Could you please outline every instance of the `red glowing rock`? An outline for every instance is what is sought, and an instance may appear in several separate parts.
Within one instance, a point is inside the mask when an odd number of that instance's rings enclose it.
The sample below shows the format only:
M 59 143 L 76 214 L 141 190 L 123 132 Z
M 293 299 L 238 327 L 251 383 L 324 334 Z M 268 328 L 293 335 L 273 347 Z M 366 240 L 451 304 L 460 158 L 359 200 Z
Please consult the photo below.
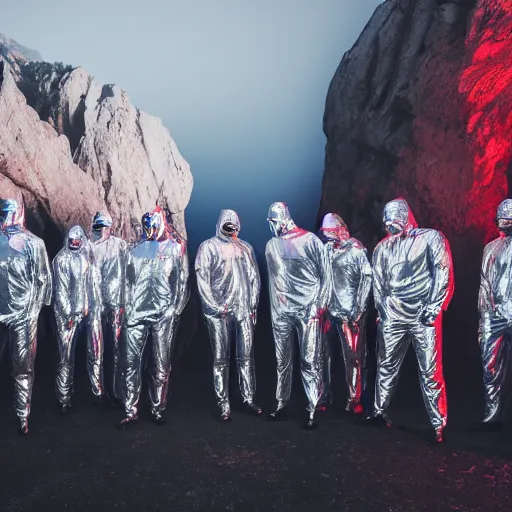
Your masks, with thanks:
M 354 46 L 344 57 L 330 85 L 324 117 L 324 128 L 327 138 L 325 170 L 319 217 L 328 212 L 338 213 L 346 220 L 353 234 L 371 250 L 382 236 L 381 217 L 384 203 L 399 195 L 406 197 L 420 225 L 442 230 L 451 242 L 455 268 L 455 295 L 450 314 L 458 324 L 470 324 L 472 332 L 476 330 L 476 311 L 479 268 L 484 243 L 497 234 L 494 220 L 497 206 L 508 194 L 508 181 L 512 170 L 512 3 L 508 0 L 462 0 L 442 3 L 437 0 L 388 0 L 377 8 L 372 18 Z

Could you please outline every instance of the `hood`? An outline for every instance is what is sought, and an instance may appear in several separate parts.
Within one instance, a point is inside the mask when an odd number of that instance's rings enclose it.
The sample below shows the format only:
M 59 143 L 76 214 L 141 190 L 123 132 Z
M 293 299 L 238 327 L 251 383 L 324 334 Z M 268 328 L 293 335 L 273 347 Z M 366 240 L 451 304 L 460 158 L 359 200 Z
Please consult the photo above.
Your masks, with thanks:
M 501 234 L 501 236 L 512 236 L 512 199 L 506 199 L 498 206 L 496 218 L 496 223 Z
M 334 213 L 328 213 L 324 216 L 320 230 L 321 232 L 322 238 L 328 241 L 331 240 L 337 242 L 341 242 L 346 240 L 350 238 L 350 234 L 347 226 L 343 220 L 340 216 Z
M 221 238 L 227 239 L 228 238 L 234 238 L 238 237 L 241 227 L 239 218 L 237 213 L 234 210 L 227 209 L 221 210 L 218 221 L 216 227 L 216 235 Z M 225 230 L 224 227 L 227 223 L 232 229 L 232 234 Z
M 71 228 L 68 232 L 67 236 L 64 243 L 64 248 L 69 251 L 74 252 L 81 252 L 87 244 L 87 237 L 84 230 L 80 226 L 76 225 Z
M 498 206 L 496 218 L 499 220 L 501 219 L 506 220 L 512 220 L 512 199 L 506 199 Z
M 99 211 L 95 215 L 92 222 L 91 226 L 92 234 L 92 239 L 95 241 L 108 238 L 110 236 L 113 223 L 112 218 L 108 213 Z
M 25 217 L 24 204 L 12 199 L 0 199 L 0 229 L 5 231 L 16 230 L 20 230 L 25 228 Z
M 407 202 L 404 198 L 397 198 L 387 203 L 384 208 L 383 219 L 384 224 L 388 233 L 392 235 L 406 233 L 411 230 L 418 227 L 417 223 L 413 215 Z
M 269 222 L 270 228 L 275 237 L 279 237 L 283 236 L 297 228 L 289 212 L 287 203 L 283 202 L 275 202 L 270 207 L 268 212 L 267 221 Z

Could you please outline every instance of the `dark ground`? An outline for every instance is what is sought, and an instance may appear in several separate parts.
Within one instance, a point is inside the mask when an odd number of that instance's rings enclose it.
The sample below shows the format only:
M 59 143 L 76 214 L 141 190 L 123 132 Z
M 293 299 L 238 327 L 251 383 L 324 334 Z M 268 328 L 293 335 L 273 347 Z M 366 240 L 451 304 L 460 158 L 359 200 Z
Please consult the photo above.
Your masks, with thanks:
M 429 426 L 420 395 L 413 354 L 409 352 L 392 410 L 397 428 L 380 430 L 360 425 L 343 413 L 343 372 L 339 356 L 335 362 L 336 406 L 321 416 L 318 431 L 303 431 L 299 424 L 305 401 L 296 371 L 295 394 L 291 420 L 276 424 L 244 415 L 235 409 L 239 394 L 233 386 L 234 418 L 230 424 L 219 424 L 212 415 L 214 402 L 211 380 L 211 355 L 205 329 L 201 323 L 193 342 L 173 372 L 167 426 L 160 427 L 147 421 L 147 413 L 132 430 L 118 431 L 113 426 L 122 416 L 119 410 L 93 405 L 85 374 L 83 345 L 78 351 L 74 413 L 63 418 L 57 410 L 53 388 L 52 344 L 42 339 L 36 367 L 36 383 L 28 438 L 17 436 L 8 359 L 4 358 L 0 380 L 0 402 L 3 412 L 0 419 L 1 459 L 0 508 L 3 512 L 33 510 L 229 510 L 293 511 L 309 510 L 434 511 L 439 510 L 480 511 L 512 510 L 512 431 L 497 434 L 472 434 L 465 431 L 467 423 L 479 419 L 482 405 L 479 368 L 449 354 L 445 358 L 449 397 L 450 423 L 445 446 L 435 447 L 428 445 Z M 262 407 L 272 408 L 275 389 L 275 359 L 270 331 L 263 312 L 257 335 L 258 397 Z M 446 334 L 445 346 L 451 343 Z M 470 338 L 468 348 L 476 342 Z

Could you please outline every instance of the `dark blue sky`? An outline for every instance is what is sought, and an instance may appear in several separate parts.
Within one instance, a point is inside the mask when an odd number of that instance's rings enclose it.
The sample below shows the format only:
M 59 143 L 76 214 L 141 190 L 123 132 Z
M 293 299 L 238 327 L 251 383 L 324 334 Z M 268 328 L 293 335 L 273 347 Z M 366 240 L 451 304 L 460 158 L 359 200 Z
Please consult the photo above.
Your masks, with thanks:
M 149 113 L 162 118 L 191 167 L 195 183 L 192 198 L 187 211 L 187 226 L 192 254 L 203 239 L 213 236 L 220 208 L 236 209 L 241 217 L 243 238 L 252 243 L 260 255 L 270 234 L 265 218 L 269 204 L 277 200 L 286 200 L 297 223 L 308 230 L 313 228 L 319 203 L 325 143 L 321 125 L 327 88 L 344 52 L 352 46 L 380 0 L 261 0 L 254 2 L 239 0 L 144 0 L 90 0 L 86 2 L 18 0 L 2 7 L 0 32 L 40 52 L 45 60 L 81 65 L 103 83 L 116 83 L 126 91 L 134 104 Z

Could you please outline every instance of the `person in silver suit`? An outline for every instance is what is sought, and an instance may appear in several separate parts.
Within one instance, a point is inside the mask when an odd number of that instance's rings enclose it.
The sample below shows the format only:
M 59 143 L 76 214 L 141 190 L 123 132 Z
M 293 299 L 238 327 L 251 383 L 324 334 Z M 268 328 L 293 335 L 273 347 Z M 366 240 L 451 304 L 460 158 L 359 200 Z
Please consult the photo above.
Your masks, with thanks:
M 374 296 L 378 319 L 377 374 L 373 423 L 391 426 L 391 422 L 386 412 L 397 384 L 400 368 L 411 340 L 412 341 L 419 367 L 420 386 L 430 421 L 435 431 L 435 442 L 444 442 L 443 430 L 447 422 L 447 404 L 442 362 L 442 312 L 447 308 L 453 293 L 453 275 L 451 253 L 448 242 L 439 230 L 419 228 L 405 199 L 399 198 L 386 204 L 382 220 L 389 235 L 376 246 L 373 256 Z
M 346 380 L 349 392 L 346 407 L 346 411 L 361 415 L 364 411 L 360 400 L 364 389 L 364 374 L 366 354 L 365 329 L 365 317 L 372 285 L 372 272 L 365 247 L 356 239 L 351 237 L 346 224 L 337 214 L 327 213 L 323 218 L 320 234 L 325 243 L 331 268 L 332 290 L 328 305 L 328 323 L 336 327 L 341 341 L 342 353 L 345 365 Z M 323 369 L 324 391 L 319 403 L 319 408 L 325 408 L 332 403 L 331 378 L 331 354 L 329 340 L 325 335 Z
M 199 292 L 208 328 L 214 356 L 214 387 L 222 420 L 230 420 L 229 383 L 230 340 L 233 330 L 236 335 L 236 352 L 239 383 L 243 401 L 248 411 L 261 415 L 263 410 L 253 402 L 256 388 L 253 344 L 254 328 L 256 322 L 260 288 L 260 275 L 252 246 L 239 238 L 241 226 L 237 213 L 232 210 L 221 210 L 216 228 L 216 236 L 202 243 L 199 247 L 195 262 L 195 267 Z
M 93 274 L 97 269 L 92 265 L 89 247 L 89 242 L 83 229 L 79 226 L 73 226 L 68 232 L 63 248 L 53 260 L 53 271 L 54 293 L 53 306 L 57 329 L 59 353 L 59 360 L 56 378 L 56 387 L 57 397 L 63 413 L 67 412 L 71 405 L 71 397 L 73 389 L 74 361 L 74 356 L 77 334 L 80 327 L 89 317 L 89 313 L 98 306 L 99 294 L 99 278 Z M 96 343 L 102 340 L 101 336 L 88 335 L 87 360 L 88 372 L 93 394 L 98 398 L 102 398 L 104 393 L 101 367 L 103 347 Z
M 484 250 L 481 271 L 481 279 L 478 306 L 480 315 L 479 336 L 479 343 L 482 357 L 485 404 L 485 414 L 482 422 L 477 429 L 487 431 L 500 430 L 504 425 L 503 419 L 504 407 L 503 391 L 509 357 L 510 345 L 512 338 L 512 199 L 506 199 L 498 206 L 496 218 L 500 236 L 488 244 Z
M 283 202 L 275 202 L 270 207 L 267 219 L 274 237 L 266 244 L 266 256 L 269 278 L 271 312 L 277 360 L 277 389 L 276 394 L 277 410 L 269 415 L 268 419 L 277 419 L 283 416 L 291 394 L 293 355 L 293 339 L 294 331 L 298 332 L 302 380 L 308 402 L 306 428 L 316 428 L 315 411 L 323 390 L 321 365 L 322 338 L 321 331 L 331 287 L 331 273 L 326 251 L 322 243 L 316 235 L 296 226 L 290 215 L 287 204 Z
M 93 346 L 102 348 L 97 354 L 98 360 L 96 364 L 103 374 L 103 356 L 104 338 L 108 339 L 113 345 L 113 375 L 109 377 L 115 398 L 114 403 L 120 403 L 122 397 L 120 367 L 120 350 L 121 336 L 125 306 L 125 277 L 128 248 L 127 243 L 122 239 L 113 235 L 112 230 L 113 223 L 110 215 L 105 212 L 97 212 L 93 219 L 91 229 L 91 252 L 95 267 L 99 270 L 95 275 L 99 279 L 100 301 L 91 312 L 89 330 Z M 103 331 L 103 326 L 107 326 L 107 332 Z
M 189 294 L 188 280 L 189 268 L 186 245 L 173 239 L 162 209 L 157 206 L 153 211 L 145 214 L 142 219 L 143 236 L 139 243 L 129 251 L 127 270 L 127 296 L 124 369 L 125 375 L 124 405 L 126 416 L 117 426 L 123 428 L 138 419 L 143 350 L 150 331 L 152 339 L 152 353 L 151 380 L 149 388 L 152 418 L 159 425 L 165 424 L 164 412 L 166 408 L 173 344 L 180 316 L 188 302 Z
M 15 383 L 15 407 L 20 423 L 20 433 L 28 435 L 28 419 L 30 414 L 32 390 L 34 379 L 34 364 L 37 346 L 37 330 L 38 318 L 42 307 L 51 303 L 52 278 L 50 266 L 44 242 L 25 228 L 24 205 L 12 199 L 0 199 L 0 323 L 4 324 L 7 328 L 13 368 L 12 373 Z

